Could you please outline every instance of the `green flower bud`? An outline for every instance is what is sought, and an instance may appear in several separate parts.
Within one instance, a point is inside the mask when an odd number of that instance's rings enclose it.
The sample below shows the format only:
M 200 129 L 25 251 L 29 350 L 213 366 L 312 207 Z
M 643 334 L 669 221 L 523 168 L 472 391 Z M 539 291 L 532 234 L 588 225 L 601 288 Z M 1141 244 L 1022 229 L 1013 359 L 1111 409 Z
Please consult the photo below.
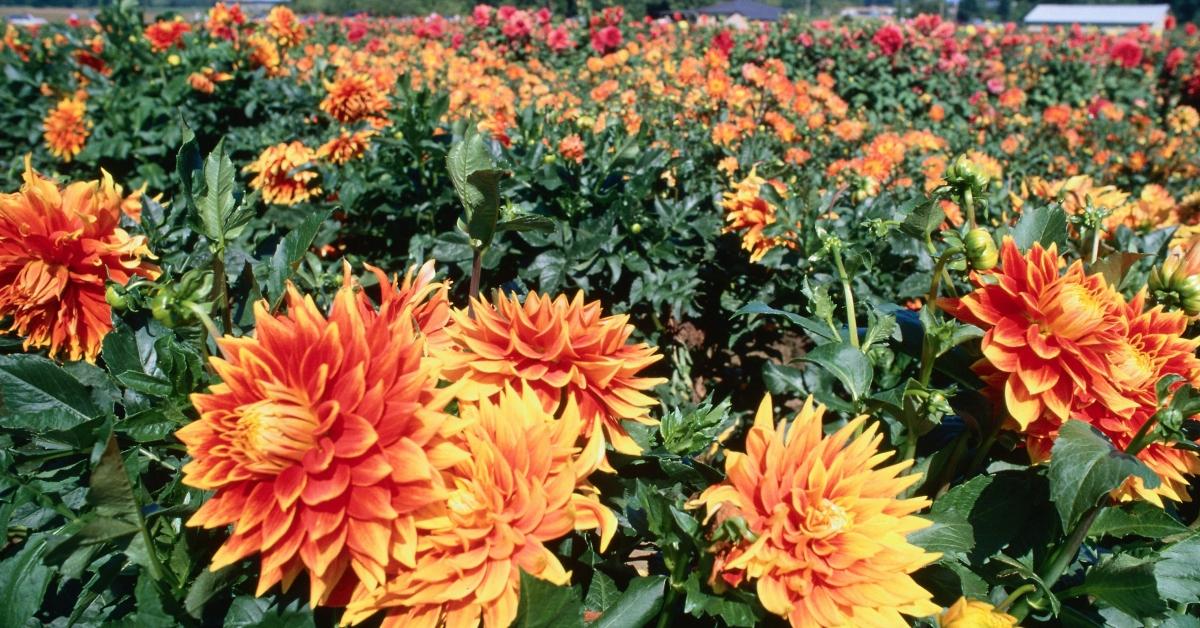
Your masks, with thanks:
M 631 233 L 635 235 L 640 234 L 643 230 L 643 226 L 639 223 L 636 222 L 631 225 L 630 229 Z
M 964 238 L 965 253 L 973 270 L 985 271 L 994 268 L 999 260 L 998 250 L 994 240 L 989 232 L 982 228 L 976 228 L 969 231 Z
M 105 299 L 109 306 L 118 311 L 124 311 L 128 306 L 128 298 L 123 287 L 117 284 L 109 284 L 106 289 L 105 294 Z

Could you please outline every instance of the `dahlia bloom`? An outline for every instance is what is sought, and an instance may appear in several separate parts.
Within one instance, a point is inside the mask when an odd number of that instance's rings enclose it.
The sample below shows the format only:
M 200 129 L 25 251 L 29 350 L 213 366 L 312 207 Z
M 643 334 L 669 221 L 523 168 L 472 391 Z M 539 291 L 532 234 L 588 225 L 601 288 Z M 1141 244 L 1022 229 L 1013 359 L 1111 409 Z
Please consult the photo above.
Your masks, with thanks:
M 239 4 L 227 5 L 223 2 L 217 2 L 209 11 L 206 18 L 205 26 L 210 35 L 217 38 L 228 40 L 232 40 L 236 37 L 238 28 L 245 24 L 246 18 Z
M 416 525 L 420 533 L 415 567 L 401 570 L 377 590 L 358 589 L 343 620 L 354 625 L 382 609 L 388 611 L 383 627 L 436 626 L 478 626 L 502 628 L 511 624 L 517 613 L 521 570 L 559 585 L 567 585 L 571 576 L 545 544 L 576 530 L 598 529 L 602 552 L 614 534 L 618 523 L 612 512 L 600 504 L 597 491 L 585 482 L 603 461 L 603 439 L 599 424 L 586 425 L 574 400 L 570 398 L 559 420 L 544 409 L 538 395 L 526 386 L 520 394 L 507 386 L 494 403 L 488 398 L 462 407 L 463 418 L 471 424 L 462 439 L 469 456 L 443 473 L 449 495 L 440 508 L 429 509 Z
M 925 497 L 902 499 L 898 497 L 920 479 L 920 474 L 900 475 L 912 465 L 911 460 L 880 467 L 890 454 L 880 452 L 878 426 L 861 415 L 829 436 L 823 436 L 822 421 L 825 408 L 808 400 L 789 427 L 774 424 L 770 395 L 762 401 L 746 440 L 746 453 L 727 452 L 725 482 L 706 489 L 690 506 L 707 506 L 708 518 L 741 517 L 754 537 L 717 546 L 712 580 L 719 586 L 754 581 L 759 599 L 768 611 L 786 618 L 792 626 L 908 626 L 901 614 L 920 618 L 940 611 L 927 592 L 909 575 L 940 557 L 909 543 L 905 536 L 931 524 L 913 514 L 931 504 Z
M 54 156 L 68 163 L 81 152 L 89 135 L 92 124 L 86 117 L 86 104 L 83 99 L 76 97 L 63 98 L 53 109 L 50 109 L 43 121 L 43 135 L 49 150 Z
M 94 361 L 100 351 L 103 338 L 112 328 L 111 310 L 105 299 L 106 280 L 125 285 L 136 275 L 151 279 L 158 277 L 160 270 L 147 260 L 154 259 L 144 236 L 132 236 L 118 226 L 123 206 L 132 208 L 137 202 L 122 196 L 122 188 L 103 170 L 101 181 L 73 182 L 64 189 L 34 172 L 27 156 L 23 187 L 18 193 L 0 194 L 0 319 L 11 318 L 7 330 L 25 337 L 24 348 L 49 347 L 50 357 Z
M 281 46 L 288 47 L 296 45 L 303 41 L 306 35 L 306 29 L 291 9 L 285 6 L 277 5 L 271 9 L 266 18 L 267 31 Z
M 971 277 L 977 289 L 960 299 L 944 299 L 939 304 L 956 318 L 986 330 L 981 345 L 984 357 L 975 368 L 1003 394 L 1004 404 L 1020 430 L 1050 433 L 1084 406 L 1101 398 L 1117 411 L 1130 411 L 1136 406 L 1115 387 L 1109 357 L 1120 347 L 1123 340 L 1122 299 L 1099 274 L 1087 275 L 1078 260 L 1060 276 L 1061 261 L 1054 246 L 1044 250 L 1039 243 L 1023 256 L 1012 239 L 1006 237 L 1001 248 L 1001 268 Z
M 346 75 L 332 82 L 326 82 L 327 95 L 320 104 L 320 109 L 342 124 L 347 124 L 368 118 L 377 117 L 386 113 L 390 106 L 386 91 L 380 87 L 371 75 L 364 73 L 355 73 Z
M 1016 618 L 1012 616 L 997 610 L 989 603 L 962 597 L 938 616 L 938 627 L 943 628 L 1014 628 L 1018 626 Z
M 441 471 L 461 462 L 467 454 L 450 440 L 463 424 L 443 411 L 453 397 L 453 387 L 438 387 L 437 363 L 426 357 L 426 342 L 413 314 L 427 307 L 442 308 L 445 293 L 431 285 L 407 294 L 383 280 L 380 307 L 372 306 L 362 289 L 347 276 L 326 317 L 311 299 L 288 287 L 286 315 L 271 314 L 263 301 L 255 305 L 256 328 L 253 337 L 224 337 L 218 343 L 225 357 L 211 360 L 222 382 L 191 398 L 201 418 L 176 432 L 192 459 L 183 469 L 185 485 L 216 492 L 191 518 L 187 525 L 220 528 L 233 524 L 232 534 L 213 557 L 213 571 L 259 552 L 262 558 L 258 595 L 282 581 L 285 590 L 302 571 L 310 578 L 310 604 L 343 605 L 357 586 L 380 587 L 397 564 L 414 565 L 417 547 L 416 513 L 447 499 Z
M 795 244 L 784 238 L 764 234 L 765 228 L 776 221 L 776 207 L 761 195 L 762 186 L 769 183 L 778 194 L 782 195 L 786 192 L 782 184 L 774 180 L 769 181 L 757 175 L 756 168 L 752 168 L 750 173 L 742 180 L 736 183 L 732 191 L 724 193 L 721 205 L 726 212 L 726 224 L 723 233 L 737 232 L 741 234 L 743 250 L 750 252 L 750 261 L 759 261 L 773 248 L 780 246 L 794 248 Z
M 1156 383 L 1166 375 L 1180 375 L 1187 384 L 1200 385 L 1200 360 L 1195 356 L 1200 340 L 1183 337 L 1189 324 L 1186 315 L 1179 311 L 1167 312 L 1161 306 L 1145 310 L 1146 293 L 1143 289 L 1123 309 L 1125 326 L 1122 345 L 1107 359 L 1113 366 L 1115 383 L 1120 387 L 1124 398 L 1138 404 L 1131 412 L 1115 409 L 1104 403 L 1097 403 L 1083 409 L 1081 417 L 1105 433 L 1119 449 L 1126 448 L 1142 425 L 1154 415 L 1158 408 Z M 1138 452 L 1138 457 L 1159 476 L 1160 485 L 1152 489 L 1145 488 L 1141 478 L 1131 477 L 1113 495 L 1121 500 L 1144 499 L 1162 508 L 1164 498 L 1176 501 L 1189 501 L 1188 476 L 1200 474 L 1200 456 L 1195 452 L 1171 447 L 1162 443 L 1153 443 Z
M 904 35 L 899 26 L 889 23 L 879 28 L 873 36 L 872 41 L 883 55 L 891 57 L 898 53 L 905 43 Z
M 344 164 L 362 156 L 370 146 L 372 137 L 377 133 L 368 129 L 352 133 L 344 128 L 338 136 L 330 140 L 318 148 L 316 154 L 317 158 L 336 164 Z
M 318 173 L 308 168 L 316 158 L 316 153 L 299 141 L 294 141 L 289 144 L 285 143 L 269 147 L 252 163 L 246 166 L 242 171 L 257 174 L 250 182 L 250 187 L 262 191 L 265 202 L 284 205 L 294 205 L 319 195 L 322 190 L 318 187 L 309 187 L 310 183 L 318 177 Z
M 572 299 L 529 293 L 522 303 L 516 295 L 497 295 L 492 304 L 484 297 L 472 301 L 472 311 L 457 309 L 451 312 L 452 323 L 446 329 L 453 347 L 437 354 L 444 364 L 444 375 L 449 381 L 467 380 L 458 397 L 469 402 L 487 398 L 495 399 L 506 386 L 528 385 L 537 395 L 546 411 L 553 413 L 571 398 L 578 404 L 586 432 L 599 423 L 617 452 L 636 454 L 641 451 L 622 425 L 625 419 L 653 426 L 647 410 L 657 402 L 643 392 L 666 380 L 638 376 L 640 371 L 662 358 L 655 349 L 643 343 L 628 344 L 633 330 L 626 315 L 603 317 L 599 301 L 585 304 L 582 291 Z
M 174 47 L 183 48 L 182 38 L 192 28 L 181 18 L 167 21 L 157 21 L 145 28 L 144 35 L 155 52 L 163 52 Z

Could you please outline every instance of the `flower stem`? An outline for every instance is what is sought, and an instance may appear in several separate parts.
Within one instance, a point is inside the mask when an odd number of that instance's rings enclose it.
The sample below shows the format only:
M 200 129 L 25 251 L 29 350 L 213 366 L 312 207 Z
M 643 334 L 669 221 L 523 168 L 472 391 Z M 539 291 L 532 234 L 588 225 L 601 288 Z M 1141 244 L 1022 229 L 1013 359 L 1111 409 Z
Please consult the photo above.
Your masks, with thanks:
M 1095 264 L 1098 257 L 1100 241 L 1101 231 L 1100 225 L 1097 225 L 1093 230 L 1093 235 L 1090 256 L 1089 267 Z
M 1021 586 L 1016 589 L 1010 594 L 996 607 L 996 611 L 1001 613 L 1005 612 L 1021 597 L 1036 590 L 1036 585 L 1030 583 Z
M 858 334 L 858 328 L 856 320 L 855 303 L 850 279 L 845 269 L 840 251 L 840 247 L 833 247 L 832 253 L 836 268 L 843 288 L 847 323 L 851 345 L 857 349 L 860 345 Z
M 967 213 L 968 223 L 970 229 L 975 229 L 977 225 L 975 211 L 973 192 L 969 185 L 963 192 L 963 199 L 965 208 Z
M 1062 575 L 1073 560 L 1099 513 L 1103 510 L 1103 506 L 1094 506 L 1088 510 L 1077 524 L 1066 541 L 1053 556 L 1052 560 L 1042 575 L 1042 579 L 1047 589 L 1051 588 Z
M 217 302 L 220 311 L 224 333 L 233 334 L 232 313 L 224 260 L 224 249 L 220 248 L 213 256 L 213 270 Z

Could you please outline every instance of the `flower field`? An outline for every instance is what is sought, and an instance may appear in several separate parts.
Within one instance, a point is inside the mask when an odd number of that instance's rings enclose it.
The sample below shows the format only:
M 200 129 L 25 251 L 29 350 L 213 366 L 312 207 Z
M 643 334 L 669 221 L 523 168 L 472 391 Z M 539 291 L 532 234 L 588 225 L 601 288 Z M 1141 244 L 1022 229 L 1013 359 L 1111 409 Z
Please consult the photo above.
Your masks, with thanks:
M 1011 25 L 958 25 L 927 14 L 898 22 L 786 20 L 737 30 L 709 20 L 637 19 L 614 7 L 567 19 L 545 10 L 479 6 L 468 16 L 388 19 L 301 16 L 282 6 L 254 19 L 237 4 L 218 3 L 198 20 L 167 13 L 150 22 L 127 0 L 85 21 L 5 29 L 0 63 L 0 429 L 0 628 L 44 626 L 594 626 L 1199 626 L 1200 616 L 1200 37 L 1194 23 L 1108 34 L 1078 27 L 1034 32 Z

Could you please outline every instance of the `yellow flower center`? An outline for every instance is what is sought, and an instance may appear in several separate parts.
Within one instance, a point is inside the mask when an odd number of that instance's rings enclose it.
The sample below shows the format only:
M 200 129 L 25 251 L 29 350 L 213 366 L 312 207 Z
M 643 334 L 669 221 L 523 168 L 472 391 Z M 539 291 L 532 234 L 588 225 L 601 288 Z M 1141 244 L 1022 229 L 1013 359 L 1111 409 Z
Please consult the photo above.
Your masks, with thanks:
M 267 399 L 240 407 L 235 437 L 240 448 L 250 460 L 248 468 L 258 472 L 276 473 L 293 464 L 301 461 L 306 453 L 316 445 L 315 431 L 320 422 L 310 408 L 287 401 Z
M 1056 296 L 1047 324 L 1054 334 L 1067 339 L 1076 340 L 1090 333 L 1105 320 L 1106 303 L 1101 296 L 1079 284 L 1069 284 L 1061 287 Z
M 812 535 L 823 538 L 836 534 L 850 526 L 852 522 L 852 516 L 848 511 L 832 501 L 826 498 L 821 500 L 820 506 L 808 508 L 805 513 L 804 529 Z
M 1119 380 L 1134 388 L 1140 387 L 1157 375 L 1158 369 L 1153 356 L 1143 351 L 1136 338 L 1121 343 L 1121 348 L 1113 355 L 1112 362 L 1115 370 L 1121 375 Z

